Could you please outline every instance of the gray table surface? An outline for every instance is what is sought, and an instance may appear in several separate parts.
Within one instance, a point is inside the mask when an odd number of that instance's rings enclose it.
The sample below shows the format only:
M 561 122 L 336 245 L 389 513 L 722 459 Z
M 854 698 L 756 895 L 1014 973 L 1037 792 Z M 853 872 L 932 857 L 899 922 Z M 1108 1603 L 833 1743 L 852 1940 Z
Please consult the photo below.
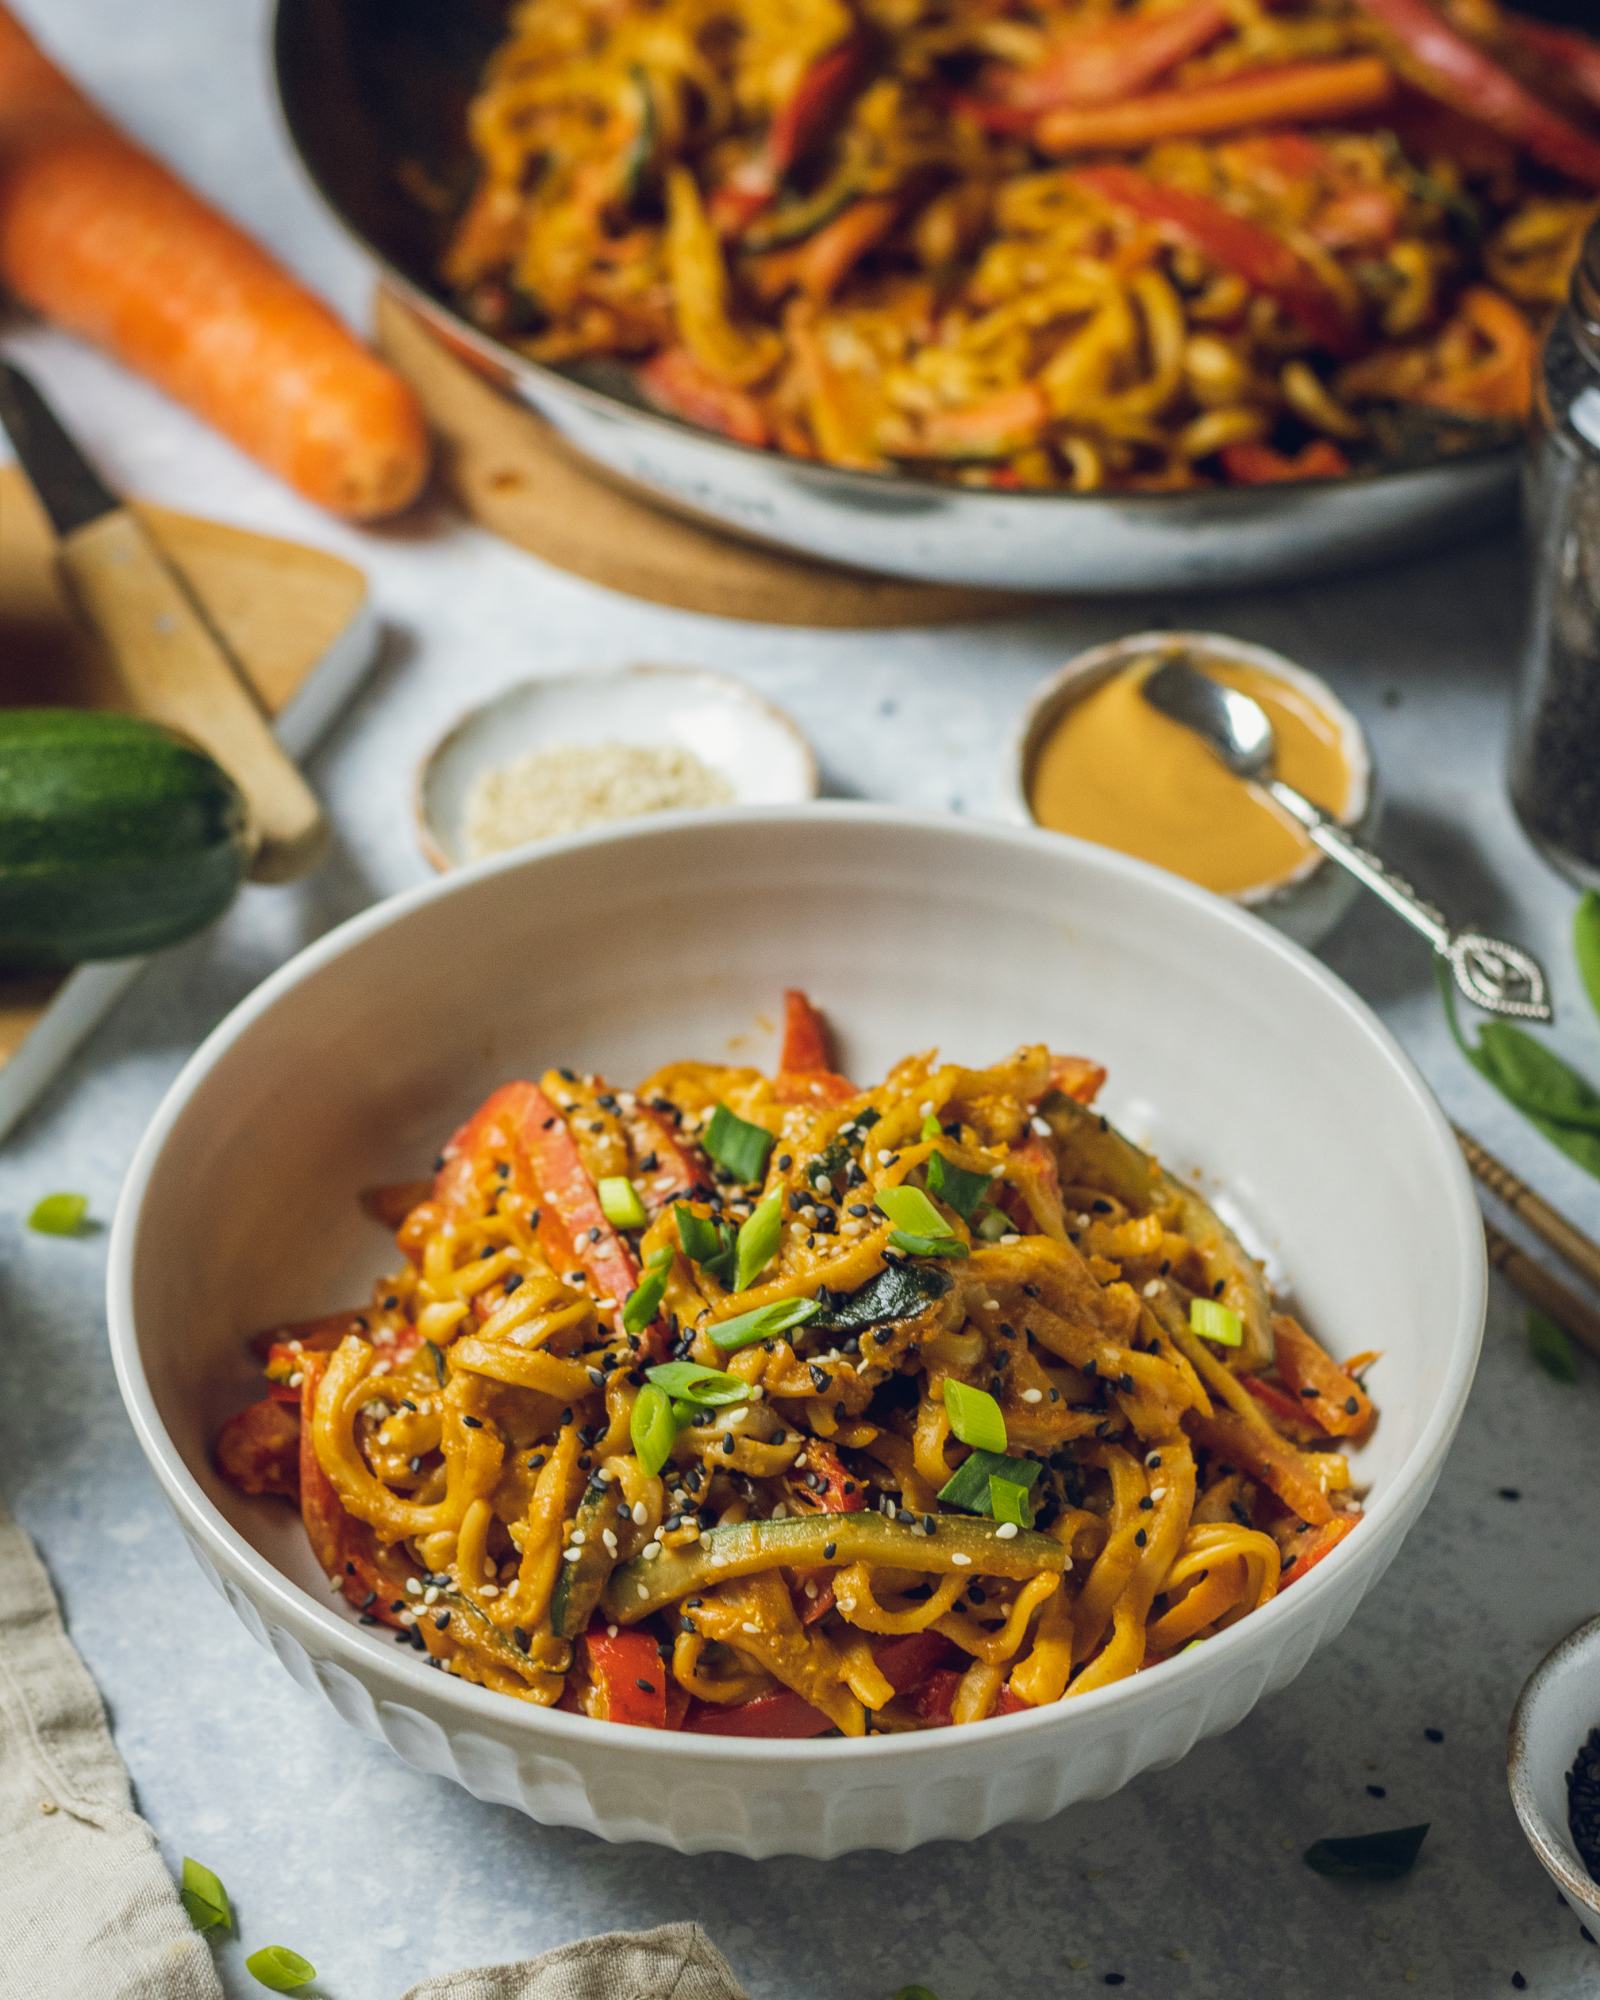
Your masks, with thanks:
M 757 2000 L 875 2000 L 918 1978 L 949 2000 L 1083 1993 L 1119 1971 L 1130 1994 L 1494 1996 L 1520 1971 L 1539 1995 L 1593 1993 L 1600 1964 L 1522 1842 L 1503 1783 L 1505 1726 L 1520 1681 L 1556 1637 L 1600 1606 L 1600 1370 L 1562 1388 L 1529 1363 L 1520 1305 L 1497 1288 L 1481 1374 L 1436 1499 L 1350 1630 L 1237 1730 L 1106 1802 L 972 1844 L 824 1864 L 681 1858 L 547 1829 L 409 1770 L 302 1696 L 201 1582 L 142 1462 L 118 1404 L 102 1328 L 103 1234 L 70 1243 L 29 1235 L 20 1219 L 43 1190 L 81 1188 L 106 1219 L 136 1140 L 185 1055 L 226 1010 L 302 943 L 424 872 L 405 829 L 409 775 L 418 752 L 464 702 L 534 670 L 636 658 L 697 661 L 736 672 L 791 709 L 816 742 L 830 792 L 960 811 L 990 810 L 1005 746 L 1029 687 L 1072 649 L 1151 621 L 1149 603 L 1086 605 L 981 628 L 860 635 L 751 628 L 649 608 L 574 582 L 440 515 L 365 537 L 316 518 L 156 396 L 62 338 L 29 328 L 10 336 L 123 487 L 349 552 L 369 570 L 388 634 L 368 687 L 311 769 L 339 828 L 334 862 L 304 888 L 248 891 L 223 926 L 153 967 L 0 1155 L 0 1492 L 39 1542 L 164 1852 L 198 1854 L 229 1883 L 248 1940 L 290 1942 L 314 1959 L 331 2000 L 388 2000 L 425 1973 L 530 1954 L 583 1933 L 689 1917 L 704 1921 Z M 1503 726 L 1520 625 L 1518 563 L 1511 537 L 1336 587 L 1170 605 L 1170 614 L 1279 646 L 1332 676 L 1373 733 L 1396 857 L 1420 881 L 1540 949 L 1555 972 L 1565 1048 L 1600 1069 L 1600 1039 L 1577 991 L 1564 941 L 1573 896 L 1529 851 L 1503 802 Z M 270 104 L 262 1 L 22 0 L 20 12 L 123 118 L 359 319 L 367 274 L 299 181 Z M 1326 956 L 1386 1017 L 1456 1116 L 1593 1230 L 1600 1226 L 1596 1190 L 1507 1114 L 1447 1043 L 1424 960 L 1384 914 L 1363 909 L 1345 923 Z M 1309 1840 L 1426 1819 L 1433 1825 L 1420 1867 L 1403 1885 L 1361 1890 L 1317 1879 L 1298 1858 Z M 220 1952 L 229 1994 L 258 1993 L 233 1943 Z

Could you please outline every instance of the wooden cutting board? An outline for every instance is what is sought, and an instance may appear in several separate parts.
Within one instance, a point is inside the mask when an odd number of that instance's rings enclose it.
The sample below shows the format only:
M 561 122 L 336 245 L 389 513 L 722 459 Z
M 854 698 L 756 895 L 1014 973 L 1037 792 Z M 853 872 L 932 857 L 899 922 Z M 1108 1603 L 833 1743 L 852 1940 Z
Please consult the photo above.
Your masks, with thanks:
M 1039 601 L 1019 594 L 924 584 L 827 564 L 718 532 L 610 482 L 570 449 L 540 416 L 487 381 L 444 346 L 397 296 L 380 287 L 376 312 L 376 345 L 417 391 L 436 435 L 438 475 L 448 492 L 473 519 L 505 539 L 587 581 L 674 608 L 756 622 L 826 628 L 881 628 L 936 624 L 1012 615 Z
M 363 572 L 343 560 L 307 547 L 164 509 L 137 505 L 134 510 L 185 577 L 238 658 L 291 753 L 301 757 L 311 748 L 371 663 L 376 635 Z M 21 472 L 11 465 L 0 467 L 0 706 L 105 706 L 112 700 L 112 681 L 94 638 L 71 613 L 56 576 L 49 526 Z M 0 976 L 0 1136 L 5 1132 L 139 971 L 141 961 L 121 960 L 81 967 L 68 975 Z

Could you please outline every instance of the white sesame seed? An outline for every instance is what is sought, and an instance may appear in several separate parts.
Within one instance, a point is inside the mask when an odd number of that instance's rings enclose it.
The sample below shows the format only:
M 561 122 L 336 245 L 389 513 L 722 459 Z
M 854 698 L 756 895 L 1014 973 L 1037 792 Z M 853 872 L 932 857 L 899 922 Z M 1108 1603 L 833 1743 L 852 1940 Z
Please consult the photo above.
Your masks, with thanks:
M 1142 1296 L 1147 1299 L 1153 1299 L 1160 1295 L 1162 1288 L 1159 1279 L 1150 1279 L 1142 1288 Z
M 613 1296 L 599 1298 L 594 1301 L 596 1308 L 600 1310 L 615 1310 L 619 1301 Z
M 619 1546 L 616 1535 L 609 1527 L 602 1531 L 602 1539 L 608 1552 L 613 1556 L 617 1555 Z
M 631 1512 L 633 1521 L 636 1525 L 643 1526 L 648 1519 L 648 1508 L 643 1500 L 634 1502 Z
M 610 1638 L 615 1639 L 618 1635 L 619 1627 L 614 1623 L 607 1626 L 607 1633 Z
M 423 1587 L 419 1579 L 415 1577 L 408 1577 L 405 1582 L 405 1589 L 408 1594 L 421 1595 Z
M 649 1595 L 649 1590 L 647 1585 L 641 1583 L 636 1586 L 637 1597 L 642 1600 L 648 1599 Z
M 423 1601 L 425 1606 L 430 1606 L 436 1603 L 440 1594 L 438 1586 L 429 1584 L 423 1593 Z
M 398 1622 L 403 1626 L 409 1627 L 415 1625 L 417 1619 L 415 1611 L 408 1608 L 398 1613 Z
M 300 1387 L 304 1380 L 303 1372 L 297 1370 L 288 1377 L 288 1386 L 295 1387 Z
M 298 1354 L 303 1351 L 303 1342 L 298 1338 L 294 1338 L 286 1343 L 288 1351 Z
M 1079 1230 L 1090 1227 L 1091 1217 L 1087 1212 L 1080 1212 L 1074 1218 L 1075 1225 Z
M 1036 1115 L 1029 1120 L 1031 1129 L 1037 1136 L 1046 1137 L 1051 1136 L 1051 1128 L 1047 1120 L 1041 1116 Z
M 641 1553 L 645 1559 L 654 1560 L 662 1554 L 662 1545 L 659 1539 L 653 1539 L 645 1545 Z
M 1164 1486 L 1159 1486 L 1151 1489 L 1149 1496 L 1153 1502 L 1158 1504 L 1165 1499 L 1168 1489 Z
M 499 1585 L 494 1583 L 486 1583 L 481 1586 L 480 1593 L 484 1599 L 493 1599 L 499 1595 Z
M 972 1558 L 963 1551 L 954 1551 L 951 1556 L 952 1564 L 959 1567 L 971 1566 Z
M 804 1588 L 804 1593 L 808 1600 L 815 1601 L 820 1594 L 817 1583 L 813 1579 L 807 1581 Z
M 1017 1244 L 1022 1240 L 1020 1234 L 1013 1232 L 1007 1232 L 997 1239 L 1002 1246 L 1012 1246 Z
M 925 1119 L 933 1115 L 935 1108 L 932 1100 L 925 1100 L 919 1107 L 919 1115 Z
M 1018 1531 L 1017 1525 L 1013 1522 L 1004 1522 L 996 1529 L 997 1539 L 1012 1539 L 1017 1535 Z
M 813 1183 L 818 1192 L 827 1197 L 833 1196 L 835 1192 L 834 1184 L 830 1176 L 824 1174 L 816 1177 Z
M 983 1308 L 988 1311 L 999 1311 L 999 1300 L 992 1298 L 985 1298 L 982 1302 Z
M 586 1531 L 580 1528 L 574 1530 L 570 1537 L 571 1544 L 580 1548 L 586 1540 Z
M 886 1166 L 893 1161 L 895 1155 L 888 1149 L 879 1148 L 876 1156 L 878 1164 Z
M 761 1629 L 758 1623 L 747 1620 L 741 1622 L 741 1631 L 753 1635 L 759 1635 Z
M 1006 1170 L 1004 1162 L 996 1165 L 989 1170 L 989 1178 L 992 1180 L 998 1179 L 1004 1176 Z
M 343 1588 L 343 1578 L 337 1574 L 329 1577 L 328 1581 L 333 1594 L 339 1594 Z
M 562 1551 L 562 1560 L 566 1562 L 576 1562 L 581 1554 L 581 1549 L 569 1546 Z
M 1040 1403 L 1043 1399 L 1043 1391 L 1036 1387 L 1031 1387 L 1021 1392 L 1021 1400 L 1026 1403 L 1033 1404 Z

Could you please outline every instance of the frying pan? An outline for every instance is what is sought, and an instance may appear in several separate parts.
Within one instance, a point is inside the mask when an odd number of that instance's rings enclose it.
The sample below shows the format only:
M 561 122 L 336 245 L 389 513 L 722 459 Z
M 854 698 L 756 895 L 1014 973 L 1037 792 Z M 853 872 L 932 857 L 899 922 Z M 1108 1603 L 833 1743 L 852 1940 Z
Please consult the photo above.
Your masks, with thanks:
M 274 26 L 275 75 L 289 134 L 313 183 L 337 219 L 377 260 L 388 282 L 434 333 L 511 397 L 530 405 L 600 470 L 677 511 L 791 551 L 916 580 L 1034 591 L 1180 591 L 1305 580 L 1423 551 L 1488 525 L 1504 514 L 1514 488 L 1517 454 L 1512 443 L 1426 429 L 1399 439 L 1393 462 L 1337 480 L 1149 494 L 984 491 L 902 474 L 846 470 L 737 444 L 645 407 L 619 365 L 541 366 L 474 327 L 454 309 L 436 274 L 452 224 L 470 189 L 472 164 L 465 140 L 466 109 L 483 64 L 504 28 L 505 0 L 278 0 Z

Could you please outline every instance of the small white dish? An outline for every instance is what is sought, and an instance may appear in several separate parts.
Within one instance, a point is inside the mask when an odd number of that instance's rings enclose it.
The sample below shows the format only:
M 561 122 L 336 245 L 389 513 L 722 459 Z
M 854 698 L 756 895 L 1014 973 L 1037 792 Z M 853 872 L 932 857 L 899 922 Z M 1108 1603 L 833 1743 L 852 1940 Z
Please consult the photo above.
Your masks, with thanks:
M 1566 1779 L 1578 1753 L 1600 1721 L 1600 1617 L 1594 1617 L 1571 1632 L 1548 1653 L 1526 1682 L 1513 1712 L 1508 1739 L 1508 1778 L 1513 1805 L 1526 1837 L 1545 1870 L 1570 1905 L 1600 1919 L 1600 1887 L 1582 1861 L 1570 1831 Z
M 515 684 L 462 714 L 425 755 L 418 769 L 413 803 L 419 842 L 426 859 L 442 872 L 470 861 L 463 839 L 467 800 L 479 775 L 532 753 L 564 744 L 674 746 L 689 751 L 728 783 L 734 805 L 787 805 L 812 800 L 819 790 L 819 769 L 807 739 L 790 716 L 733 677 L 697 668 L 638 664 L 538 677 Z
M 1150 654 L 1185 650 L 1200 656 L 1232 659 L 1289 683 L 1335 722 L 1352 781 L 1341 823 L 1368 842 L 1376 831 L 1378 813 L 1375 777 L 1369 743 L 1359 722 L 1322 679 L 1273 650 L 1215 632 L 1153 630 L 1130 635 L 1078 653 L 1040 687 L 1027 708 L 1012 743 L 1004 773 L 1002 804 L 1008 818 L 1037 826 L 1030 801 L 1035 764 L 1040 749 L 1061 713 L 1111 676 Z M 1348 911 L 1359 889 L 1354 880 L 1315 851 L 1290 875 L 1228 897 L 1309 950 L 1319 943 Z

